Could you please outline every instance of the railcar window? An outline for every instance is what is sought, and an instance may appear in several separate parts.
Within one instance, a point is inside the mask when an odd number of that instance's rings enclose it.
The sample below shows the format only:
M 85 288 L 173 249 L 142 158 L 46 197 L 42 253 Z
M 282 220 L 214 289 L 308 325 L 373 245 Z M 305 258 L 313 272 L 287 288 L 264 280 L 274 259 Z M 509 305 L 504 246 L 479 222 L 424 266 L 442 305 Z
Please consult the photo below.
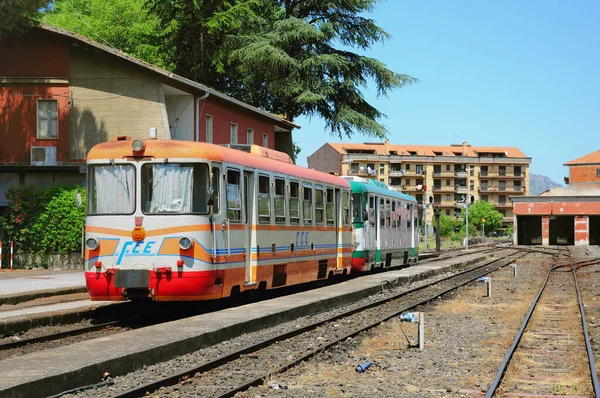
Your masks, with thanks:
M 410 229 L 411 227 L 411 214 L 412 210 L 410 206 L 407 203 L 406 208 L 408 210 L 407 221 L 407 229 Z
M 220 169 L 216 167 L 213 167 L 212 172 L 212 178 L 213 200 L 213 214 L 218 214 L 220 207 Z
M 353 222 L 362 222 L 366 220 L 367 218 L 366 211 L 364 210 L 361 198 L 362 198 L 361 194 L 352 194 L 352 210 Z
M 276 223 L 281 224 L 285 223 L 285 180 L 280 178 L 275 178 L 275 219 Z
M 237 222 L 241 222 L 241 205 L 242 201 L 241 194 L 241 187 L 240 172 L 237 170 L 227 170 L 227 190 L 226 194 L 227 208 L 227 217 L 232 221 Z
M 389 227 L 391 226 L 391 214 L 390 199 L 386 199 L 386 205 L 385 209 L 386 215 L 386 226 Z
M 300 211 L 299 210 L 299 183 L 295 181 L 290 181 L 290 199 L 289 197 L 290 224 L 297 225 L 299 224 Z
M 375 223 L 375 198 L 371 196 L 369 198 L 369 210 L 368 219 L 370 223 L 374 225 Z
M 334 224 L 334 190 L 330 188 L 328 188 L 326 192 L 326 222 L 328 226 L 333 226 Z
M 385 213 L 385 202 L 383 198 L 382 199 L 381 197 L 379 206 L 380 206 L 379 210 L 380 216 L 380 225 L 384 227 L 386 222 Z
M 348 191 L 342 191 L 342 223 L 345 227 L 346 226 L 350 225 L 350 195 Z
M 259 178 L 258 203 L 258 209 L 259 223 L 270 223 L 269 183 L 269 177 L 267 176 L 260 175 Z
M 397 218 L 397 226 L 399 229 L 402 228 L 402 203 L 400 202 L 398 202 L 397 206 L 397 210 L 398 210 L 396 214 Z
M 147 214 L 208 214 L 207 195 L 209 187 L 208 165 L 187 163 L 181 164 L 174 163 L 162 164 L 148 164 L 143 165 L 141 179 L 143 212 Z
M 303 187 L 303 211 L 304 225 L 308 225 L 312 224 L 312 211 L 313 203 L 312 185 L 305 183 Z
M 109 165 L 91 165 L 88 172 L 89 179 L 88 193 L 88 214 L 132 214 L 135 210 L 135 166 L 128 164 L 111 164 Z
M 392 201 L 391 204 L 391 227 L 393 228 L 397 228 L 396 206 L 396 201 Z
M 316 194 L 315 207 L 315 214 L 316 224 L 318 225 L 322 225 L 324 221 L 324 216 L 323 212 L 324 206 L 324 194 L 323 187 L 319 185 L 316 185 L 315 190 Z

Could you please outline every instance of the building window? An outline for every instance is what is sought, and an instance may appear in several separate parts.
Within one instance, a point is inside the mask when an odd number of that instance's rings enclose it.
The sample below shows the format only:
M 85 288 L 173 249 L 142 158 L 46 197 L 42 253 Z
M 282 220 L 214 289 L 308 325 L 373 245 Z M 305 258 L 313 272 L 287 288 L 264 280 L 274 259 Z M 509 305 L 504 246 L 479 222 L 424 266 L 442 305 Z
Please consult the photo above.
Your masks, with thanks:
M 410 169 L 410 164 L 406 164 L 406 170 L 409 171 Z
M 254 130 L 250 128 L 247 128 L 247 137 L 246 142 L 249 146 L 250 145 L 254 144 Z
M 451 196 L 450 195 L 446 195 L 445 197 L 445 201 L 448 202 L 451 200 Z
M 451 166 L 452 165 L 448 164 L 446 166 L 446 171 L 451 171 Z
M 213 119 L 212 115 L 207 114 L 205 117 L 205 141 L 208 143 L 213 143 Z
M 384 175 L 385 173 L 385 164 L 383 163 L 381 163 L 379 167 L 379 171 L 380 175 Z
M 416 173 L 419 174 L 425 174 L 424 170 L 424 166 L 422 165 L 416 165 Z
M 600 176 L 600 168 L 597 168 L 596 171 L 596 176 Z
M 450 209 L 446 209 L 445 211 L 447 216 L 450 216 Z
M 37 100 L 37 138 L 42 139 L 58 139 L 58 100 Z
M 230 144 L 237 144 L 238 142 L 238 125 L 235 123 L 230 123 Z
M 263 133 L 263 147 L 268 148 L 269 146 L 269 138 L 267 133 Z
M 451 184 L 451 180 L 447 179 L 449 180 L 446 180 L 446 186 L 450 186 Z

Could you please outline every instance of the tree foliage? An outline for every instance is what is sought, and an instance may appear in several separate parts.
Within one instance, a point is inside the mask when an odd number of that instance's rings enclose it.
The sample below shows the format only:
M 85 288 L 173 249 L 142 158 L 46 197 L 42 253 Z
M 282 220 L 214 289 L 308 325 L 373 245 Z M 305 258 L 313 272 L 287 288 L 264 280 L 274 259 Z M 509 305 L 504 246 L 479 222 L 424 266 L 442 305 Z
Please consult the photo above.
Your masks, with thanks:
M 495 231 L 502 226 L 502 221 L 503 217 L 502 214 L 495 210 L 494 204 L 483 200 L 478 200 L 469 207 L 469 225 L 473 226 L 469 230 L 470 234 L 474 234 L 475 231 L 482 231 L 482 220 L 485 220 L 485 229 L 486 235 Z M 462 208 L 461 215 L 463 219 L 466 218 L 466 210 Z
M 145 0 L 55 0 L 52 9 L 48 9 L 44 15 L 44 22 L 83 35 L 103 44 L 116 48 L 130 55 L 167 69 L 173 69 L 174 65 L 169 60 L 160 44 L 164 40 L 163 33 L 169 30 L 161 27 L 159 18 L 145 9 Z
M 50 0 L 2 0 L 0 3 L 0 13 L 1 17 L 0 30 L 0 37 L 12 34 L 19 34 L 23 32 L 28 28 L 36 24 L 36 20 L 39 16 L 42 9 L 47 6 Z
M 8 204 L 4 212 L 0 217 L 0 227 L 5 245 L 10 240 L 14 241 L 16 250 L 35 252 L 41 254 L 56 252 L 65 253 L 73 251 L 78 251 L 81 247 L 81 230 L 85 215 L 85 206 L 78 207 L 75 201 L 75 193 L 79 191 L 85 204 L 85 189 L 81 187 L 70 188 L 62 187 L 53 187 L 37 189 L 30 185 L 26 186 L 14 185 L 5 194 Z
M 391 37 L 373 21 L 363 15 L 373 10 L 378 0 L 338 0 L 334 2 L 307 0 L 148 0 L 149 7 L 161 18 L 163 26 L 170 26 L 165 44 L 171 58 L 176 65 L 176 72 L 211 86 L 237 98 L 273 113 L 283 115 L 289 122 L 301 115 L 323 117 L 330 132 L 340 137 L 360 133 L 384 138 L 388 130 L 378 121 L 385 116 L 365 99 L 362 91 L 373 81 L 379 96 L 386 96 L 388 91 L 415 82 L 415 78 L 391 71 L 381 62 L 349 50 L 353 48 L 363 51 Z

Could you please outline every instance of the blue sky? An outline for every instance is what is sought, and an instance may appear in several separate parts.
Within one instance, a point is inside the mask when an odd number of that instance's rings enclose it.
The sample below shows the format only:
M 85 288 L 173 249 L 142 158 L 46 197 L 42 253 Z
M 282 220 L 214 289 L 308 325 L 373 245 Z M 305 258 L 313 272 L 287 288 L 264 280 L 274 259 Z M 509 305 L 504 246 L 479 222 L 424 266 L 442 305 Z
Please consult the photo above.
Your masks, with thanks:
M 515 146 L 532 159 L 531 172 L 547 176 L 561 185 L 569 170 L 564 163 L 599 149 L 600 99 L 600 1 L 454 1 L 416 1 L 389 0 L 380 2 L 369 16 L 391 35 L 392 39 L 362 54 L 382 60 L 392 71 L 408 74 L 419 79 L 420 83 L 389 93 L 388 97 L 376 98 L 374 86 L 364 91 L 365 97 L 388 117 L 381 122 L 388 128 L 390 142 L 397 144 L 448 145 L 465 141 L 475 146 Z M 330 136 L 320 118 L 302 118 L 294 120 L 303 128 L 294 132 L 294 140 L 302 149 L 297 163 L 306 166 L 306 158 L 327 142 L 341 142 L 338 137 Z M 376 141 L 371 137 L 356 135 L 352 139 L 344 138 L 343 142 Z

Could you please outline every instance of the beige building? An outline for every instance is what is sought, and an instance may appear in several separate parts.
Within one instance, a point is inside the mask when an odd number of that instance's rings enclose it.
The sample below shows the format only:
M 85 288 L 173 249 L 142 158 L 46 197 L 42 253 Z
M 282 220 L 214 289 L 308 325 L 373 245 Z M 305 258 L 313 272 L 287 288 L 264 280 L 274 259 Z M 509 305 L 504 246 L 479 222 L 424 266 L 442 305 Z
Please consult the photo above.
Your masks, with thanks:
M 419 203 L 419 219 L 426 212 L 427 223 L 431 223 L 433 216 L 427 205 L 429 196 L 433 197 L 433 205 L 438 206 L 443 214 L 454 216 L 459 215 L 466 199 L 473 195 L 475 200 L 485 200 L 494 204 L 496 209 L 504 216 L 503 222 L 508 224 L 513 222 L 512 204 L 508 197 L 526 195 L 529 191 L 529 166 L 532 160 L 516 147 L 478 147 L 467 144 L 443 146 L 401 145 L 390 144 L 387 140 L 382 143 L 349 144 L 343 143 L 327 143 L 308 157 L 308 167 L 318 170 L 343 175 L 352 175 L 370 178 L 387 183 L 391 188 L 412 195 Z

